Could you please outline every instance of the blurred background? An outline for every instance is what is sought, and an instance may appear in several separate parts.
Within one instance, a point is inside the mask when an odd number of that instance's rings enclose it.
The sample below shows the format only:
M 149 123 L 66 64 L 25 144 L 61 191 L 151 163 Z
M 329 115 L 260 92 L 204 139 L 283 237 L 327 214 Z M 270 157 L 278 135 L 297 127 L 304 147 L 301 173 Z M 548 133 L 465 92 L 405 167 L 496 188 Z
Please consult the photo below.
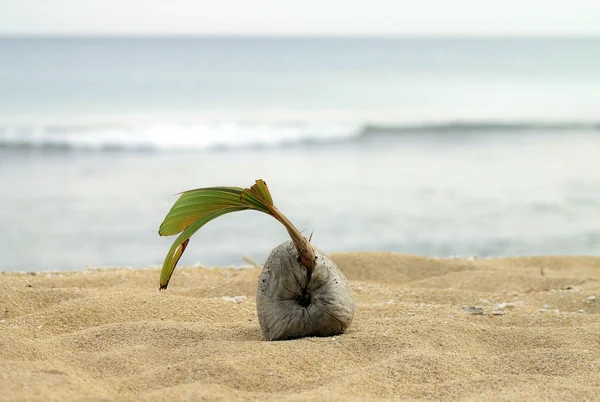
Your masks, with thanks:
M 87 266 L 159 266 L 174 238 L 160 238 L 156 230 L 181 190 L 216 185 L 248 187 L 258 178 L 266 179 L 278 207 L 308 236 L 314 230 L 313 243 L 327 252 L 381 250 L 441 257 L 478 257 L 550 254 L 600 254 L 600 3 L 593 1 L 418 1 L 218 1 L 81 1 L 1 0 L 0 5 L 0 270 L 37 271 L 83 269 Z M 240 212 L 213 221 L 195 235 L 180 264 L 243 265 L 243 255 L 262 263 L 272 248 L 287 239 L 287 232 L 273 219 L 257 212 Z

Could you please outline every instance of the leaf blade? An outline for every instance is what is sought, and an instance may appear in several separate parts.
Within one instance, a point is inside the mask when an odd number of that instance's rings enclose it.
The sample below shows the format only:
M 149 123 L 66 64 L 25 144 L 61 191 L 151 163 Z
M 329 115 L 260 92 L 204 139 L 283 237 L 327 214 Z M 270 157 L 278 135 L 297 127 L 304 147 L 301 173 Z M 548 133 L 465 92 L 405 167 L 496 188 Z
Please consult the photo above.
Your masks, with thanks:
M 250 190 L 258 195 L 261 200 L 265 203 L 271 206 L 274 206 L 274 203 L 272 197 L 265 181 L 261 179 L 257 179 L 255 183 Z
M 220 216 L 225 214 L 242 210 L 249 208 L 233 207 L 210 212 L 199 218 L 185 229 L 176 239 L 170 249 L 163 263 L 160 278 L 160 289 L 166 289 L 176 265 L 184 251 L 191 236 L 207 223 Z M 180 248 L 185 242 L 186 246 L 181 247 L 181 252 Z
M 272 216 L 283 224 L 294 241 L 300 254 L 304 248 L 312 249 L 309 244 L 304 247 L 305 240 L 300 233 L 277 209 L 274 205 L 272 197 L 265 181 L 259 178 L 250 188 L 230 187 L 213 187 L 199 188 L 182 192 L 167 214 L 160 226 L 158 231 L 161 236 L 179 235 L 172 245 L 163 263 L 160 280 L 160 289 L 166 289 L 178 262 L 186 248 L 192 235 L 211 220 L 228 213 L 250 209 L 259 211 Z
M 159 235 L 164 236 L 174 235 L 181 232 L 194 222 L 195 218 L 198 218 L 208 211 L 213 211 L 222 208 L 239 207 L 245 204 L 239 199 L 243 189 L 235 188 L 217 187 L 219 188 L 209 188 L 190 190 L 183 193 L 171 208 L 159 228 Z

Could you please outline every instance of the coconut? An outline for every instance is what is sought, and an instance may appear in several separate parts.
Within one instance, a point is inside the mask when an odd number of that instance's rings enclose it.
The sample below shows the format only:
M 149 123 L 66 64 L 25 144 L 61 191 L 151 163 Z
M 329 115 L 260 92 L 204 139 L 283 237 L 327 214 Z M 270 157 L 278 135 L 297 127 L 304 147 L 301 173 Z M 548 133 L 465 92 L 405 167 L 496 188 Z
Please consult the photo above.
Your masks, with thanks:
M 311 336 L 331 336 L 343 333 L 351 323 L 354 315 L 355 306 L 353 294 L 346 278 L 333 261 L 319 249 L 313 246 L 316 259 L 312 273 L 299 261 L 296 249 L 292 241 L 288 241 L 274 248 L 266 261 L 259 279 L 256 298 L 258 319 L 263 333 L 267 340 L 283 340 Z
M 285 227 L 292 240 L 278 246 L 271 252 L 260 276 L 257 294 L 257 310 L 260 326 L 267 340 L 280 340 L 311 336 L 330 336 L 343 333 L 352 321 L 354 313 L 354 301 L 350 286 L 343 274 L 328 256 L 313 246 L 289 220 L 276 208 L 266 182 L 260 178 L 250 188 L 232 187 L 208 187 L 184 191 L 170 210 L 158 230 L 161 236 L 179 235 L 167 253 L 161 272 L 159 289 L 166 289 L 177 264 L 188 245 L 191 236 L 207 223 L 224 214 L 246 210 L 260 211 L 273 217 Z

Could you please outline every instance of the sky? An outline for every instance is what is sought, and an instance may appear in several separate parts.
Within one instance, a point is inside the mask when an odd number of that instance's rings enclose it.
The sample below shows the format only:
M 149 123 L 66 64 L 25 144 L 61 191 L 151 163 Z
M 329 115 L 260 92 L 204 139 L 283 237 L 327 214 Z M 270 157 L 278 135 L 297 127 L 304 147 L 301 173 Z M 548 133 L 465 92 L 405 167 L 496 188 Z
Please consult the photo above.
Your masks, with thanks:
M 600 36 L 600 0 L 318 0 L 90 0 L 0 0 L 0 35 L 14 34 L 37 35 L 188 35 L 206 34 L 213 35 L 326 35 L 423 36 Z

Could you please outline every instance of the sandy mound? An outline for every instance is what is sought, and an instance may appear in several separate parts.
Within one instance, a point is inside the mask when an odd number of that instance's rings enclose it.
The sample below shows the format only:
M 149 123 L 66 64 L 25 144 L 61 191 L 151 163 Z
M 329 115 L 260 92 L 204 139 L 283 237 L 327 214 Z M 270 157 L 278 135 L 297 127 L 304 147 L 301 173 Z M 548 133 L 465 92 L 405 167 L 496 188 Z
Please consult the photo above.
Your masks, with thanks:
M 10 400 L 63 400 L 67 399 L 146 400 L 237 400 L 363 400 L 367 399 L 520 400 L 544 399 L 577 400 L 600 399 L 600 258 L 568 257 L 513 258 L 493 260 L 442 260 L 388 253 L 345 253 L 332 256 L 350 280 L 357 300 L 357 314 L 347 334 L 330 338 L 312 338 L 280 342 L 264 342 L 257 320 L 254 299 L 259 269 L 177 269 L 167 291 L 158 292 L 159 271 L 118 269 L 37 275 L 0 273 L 0 386 L 2 398 Z

